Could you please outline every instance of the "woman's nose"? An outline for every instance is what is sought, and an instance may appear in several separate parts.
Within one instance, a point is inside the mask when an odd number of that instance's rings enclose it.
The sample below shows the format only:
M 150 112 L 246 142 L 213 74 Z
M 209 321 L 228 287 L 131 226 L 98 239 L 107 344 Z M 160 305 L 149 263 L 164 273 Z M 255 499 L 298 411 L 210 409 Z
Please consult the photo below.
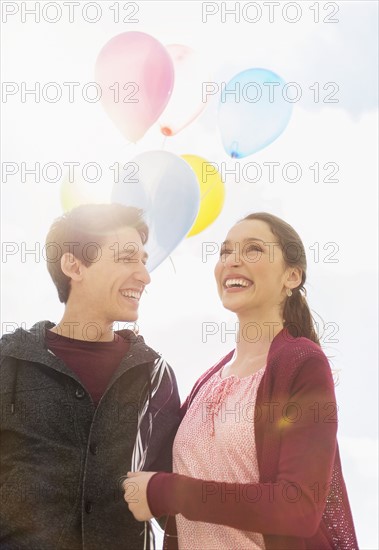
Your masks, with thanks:
M 225 265 L 231 266 L 234 265 L 240 265 L 242 261 L 241 251 L 239 246 L 235 246 L 228 254 L 225 259 Z

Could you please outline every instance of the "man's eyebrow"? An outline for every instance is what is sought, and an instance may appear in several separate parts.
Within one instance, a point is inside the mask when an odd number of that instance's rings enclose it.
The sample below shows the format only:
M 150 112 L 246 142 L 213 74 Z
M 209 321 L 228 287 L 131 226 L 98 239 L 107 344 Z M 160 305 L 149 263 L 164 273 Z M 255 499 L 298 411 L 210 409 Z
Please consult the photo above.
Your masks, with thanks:
M 124 249 L 118 252 L 117 255 L 119 258 L 123 256 L 129 256 L 133 253 L 137 252 L 137 250 L 132 250 L 128 251 Z M 142 259 L 147 260 L 148 258 L 149 257 L 147 252 L 144 252 Z

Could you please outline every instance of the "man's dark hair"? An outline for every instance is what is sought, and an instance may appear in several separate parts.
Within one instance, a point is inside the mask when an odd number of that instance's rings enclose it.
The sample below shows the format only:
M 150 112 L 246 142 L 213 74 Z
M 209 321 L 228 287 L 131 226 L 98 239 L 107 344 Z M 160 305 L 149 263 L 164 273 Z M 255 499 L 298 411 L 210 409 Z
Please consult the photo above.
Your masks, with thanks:
M 136 229 L 144 245 L 148 239 L 148 228 L 143 218 L 143 211 L 137 208 L 114 203 L 115 204 L 88 204 L 78 206 L 55 220 L 50 228 L 45 245 L 47 264 L 48 270 L 57 289 L 60 302 L 67 303 L 71 286 L 71 279 L 61 270 L 61 257 L 67 252 L 71 253 L 87 267 L 96 260 L 98 251 L 111 232 L 124 227 L 130 227 Z

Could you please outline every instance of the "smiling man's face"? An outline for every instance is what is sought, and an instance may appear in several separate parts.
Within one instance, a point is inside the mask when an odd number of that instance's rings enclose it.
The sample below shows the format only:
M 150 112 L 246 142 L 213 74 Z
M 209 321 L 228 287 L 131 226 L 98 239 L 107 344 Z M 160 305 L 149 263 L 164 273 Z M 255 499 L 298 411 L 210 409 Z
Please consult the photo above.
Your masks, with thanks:
M 135 321 L 138 317 L 138 311 L 139 301 L 146 285 L 150 283 L 150 277 L 146 267 L 147 256 L 140 236 L 137 230 L 131 227 L 125 227 L 113 232 L 102 242 L 101 248 L 97 244 L 97 258 L 87 267 L 82 265 L 83 275 L 81 282 L 75 283 L 75 293 L 70 292 L 69 302 L 72 294 L 76 295 L 74 300 L 79 300 L 80 309 L 86 308 L 93 321 L 104 321 L 109 324 L 118 321 Z

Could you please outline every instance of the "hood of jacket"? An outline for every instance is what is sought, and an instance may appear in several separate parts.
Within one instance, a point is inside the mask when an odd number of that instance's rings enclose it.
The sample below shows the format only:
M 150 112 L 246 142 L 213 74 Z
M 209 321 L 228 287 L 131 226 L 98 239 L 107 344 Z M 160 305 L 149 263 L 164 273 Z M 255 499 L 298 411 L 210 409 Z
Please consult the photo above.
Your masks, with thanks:
M 50 366 L 58 370 L 67 372 L 67 367 L 62 368 L 63 362 L 48 350 L 45 344 L 45 331 L 55 326 L 53 322 L 45 320 L 35 323 L 29 330 L 19 327 L 15 332 L 3 335 L 1 339 L 1 354 L 2 360 L 7 357 L 11 357 L 15 359 L 37 362 Z M 141 335 L 136 335 L 130 330 L 125 329 L 115 332 L 129 341 L 130 345 L 129 350 L 125 357 L 128 357 L 128 368 L 132 368 L 135 365 L 148 362 L 153 361 L 159 358 L 159 354 L 147 345 Z

